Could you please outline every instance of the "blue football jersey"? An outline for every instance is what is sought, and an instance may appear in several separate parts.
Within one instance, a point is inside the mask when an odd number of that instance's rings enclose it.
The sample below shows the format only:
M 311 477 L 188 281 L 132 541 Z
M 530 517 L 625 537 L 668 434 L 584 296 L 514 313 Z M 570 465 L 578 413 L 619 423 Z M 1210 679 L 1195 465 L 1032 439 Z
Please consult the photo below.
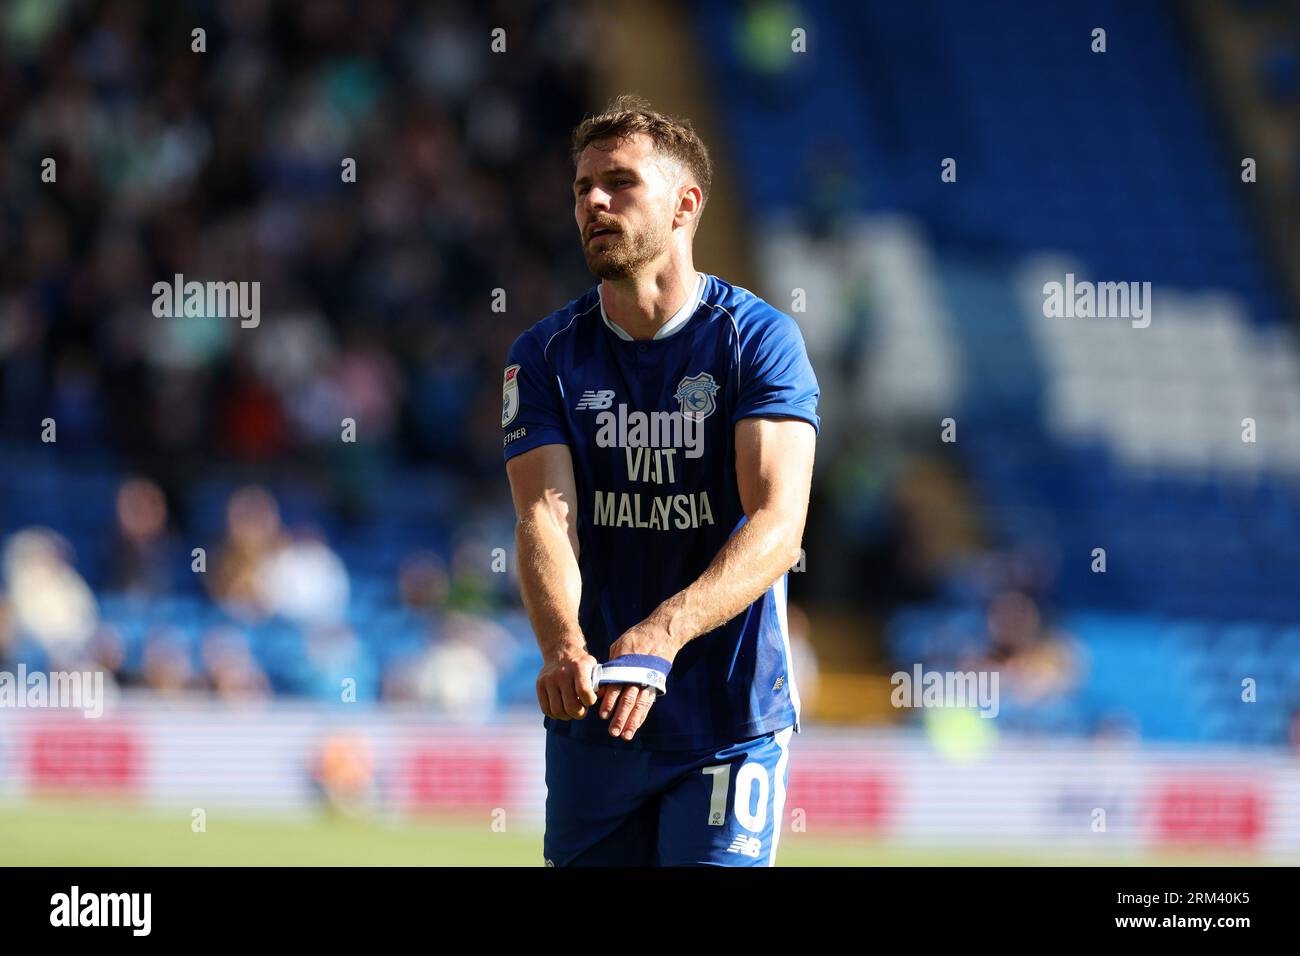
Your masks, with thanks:
M 612 643 L 669 597 L 694 583 L 745 519 L 736 479 L 734 429 L 740 419 L 758 416 L 797 418 L 817 428 L 819 388 L 796 322 L 749 291 L 700 272 L 694 293 L 651 341 L 636 341 L 606 318 L 597 286 L 524 332 L 512 346 L 504 376 L 502 425 L 506 460 L 544 444 L 567 444 L 575 467 L 581 588 L 580 622 L 590 653 L 603 663 Z M 688 643 L 675 658 L 666 689 L 631 742 L 613 738 L 594 707 L 583 720 L 544 722 L 555 733 L 637 749 L 674 750 L 716 746 L 798 725 L 799 707 L 786 615 L 786 579 L 784 575 L 762 597 L 723 626 Z

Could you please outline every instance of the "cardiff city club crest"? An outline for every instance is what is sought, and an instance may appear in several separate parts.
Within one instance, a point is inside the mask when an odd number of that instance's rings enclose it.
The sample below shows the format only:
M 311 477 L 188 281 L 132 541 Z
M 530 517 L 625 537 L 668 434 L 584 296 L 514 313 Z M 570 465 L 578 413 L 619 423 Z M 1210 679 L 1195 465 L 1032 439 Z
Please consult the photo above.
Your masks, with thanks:
M 521 366 L 517 364 L 509 366 L 505 369 L 503 387 L 503 398 L 502 427 L 507 426 L 515 417 L 520 407 L 518 375 Z
M 701 421 L 713 413 L 716 408 L 714 396 L 719 387 L 710 373 L 705 372 L 682 380 L 674 396 L 679 401 L 681 413 L 685 416 Z

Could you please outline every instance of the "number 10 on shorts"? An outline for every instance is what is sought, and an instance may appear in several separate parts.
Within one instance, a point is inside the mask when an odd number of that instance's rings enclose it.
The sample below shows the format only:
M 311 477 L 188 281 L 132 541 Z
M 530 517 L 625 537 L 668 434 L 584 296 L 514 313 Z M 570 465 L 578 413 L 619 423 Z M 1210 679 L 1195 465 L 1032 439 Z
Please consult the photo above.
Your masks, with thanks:
M 753 833 L 761 833 L 766 823 L 767 804 L 770 787 L 767 771 L 761 764 L 754 762 L 743 763 L 737 775 L 734 803 L 735 817 L 742 827 Z M 724 826 L 731 772 L 731 764 L 703 768 L 701 773 L 712 776 L 713 780 L 707 823 L 712 826 Z M 758 788 L 757 812 L 752 812 L 750 808 L 755 784 Z

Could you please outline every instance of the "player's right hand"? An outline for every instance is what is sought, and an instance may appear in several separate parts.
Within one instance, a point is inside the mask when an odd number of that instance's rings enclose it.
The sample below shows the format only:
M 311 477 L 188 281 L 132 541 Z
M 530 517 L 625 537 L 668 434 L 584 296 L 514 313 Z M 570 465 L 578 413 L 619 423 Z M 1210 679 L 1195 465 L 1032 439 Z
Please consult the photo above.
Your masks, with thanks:
M 539 705 L 544 715 L 560 720 L 581 719 L 587 715 L 587 708 L 596 704 L 597 696 L 589 678 L 597 659 L 583 651 L 566 653 L 545 664 L 539 674 L 536 684 Z

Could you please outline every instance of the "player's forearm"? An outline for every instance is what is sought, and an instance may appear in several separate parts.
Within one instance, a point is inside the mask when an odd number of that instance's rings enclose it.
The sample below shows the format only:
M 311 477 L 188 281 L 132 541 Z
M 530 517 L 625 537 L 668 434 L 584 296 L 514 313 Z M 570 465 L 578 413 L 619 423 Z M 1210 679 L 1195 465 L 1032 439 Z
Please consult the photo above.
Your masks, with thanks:
M 678 647 L 721 626 L 739 614 L 763 594 L 798 561 L 804 523 L 803 514 L 796 517 L 772 509 L 757 512 L 733 535 L 700 577 L 688 587 L 665 601 L 650 616 L 651 621 L 664 629 Z
M 523 600 L 543 656 L 549 661 L 563 654 L 586 648 L 578 618 L 581 594 L 581 576 L 571 539 L 550 514 L 543 512 L 522 516 L 516 526 L 516 538 Z

